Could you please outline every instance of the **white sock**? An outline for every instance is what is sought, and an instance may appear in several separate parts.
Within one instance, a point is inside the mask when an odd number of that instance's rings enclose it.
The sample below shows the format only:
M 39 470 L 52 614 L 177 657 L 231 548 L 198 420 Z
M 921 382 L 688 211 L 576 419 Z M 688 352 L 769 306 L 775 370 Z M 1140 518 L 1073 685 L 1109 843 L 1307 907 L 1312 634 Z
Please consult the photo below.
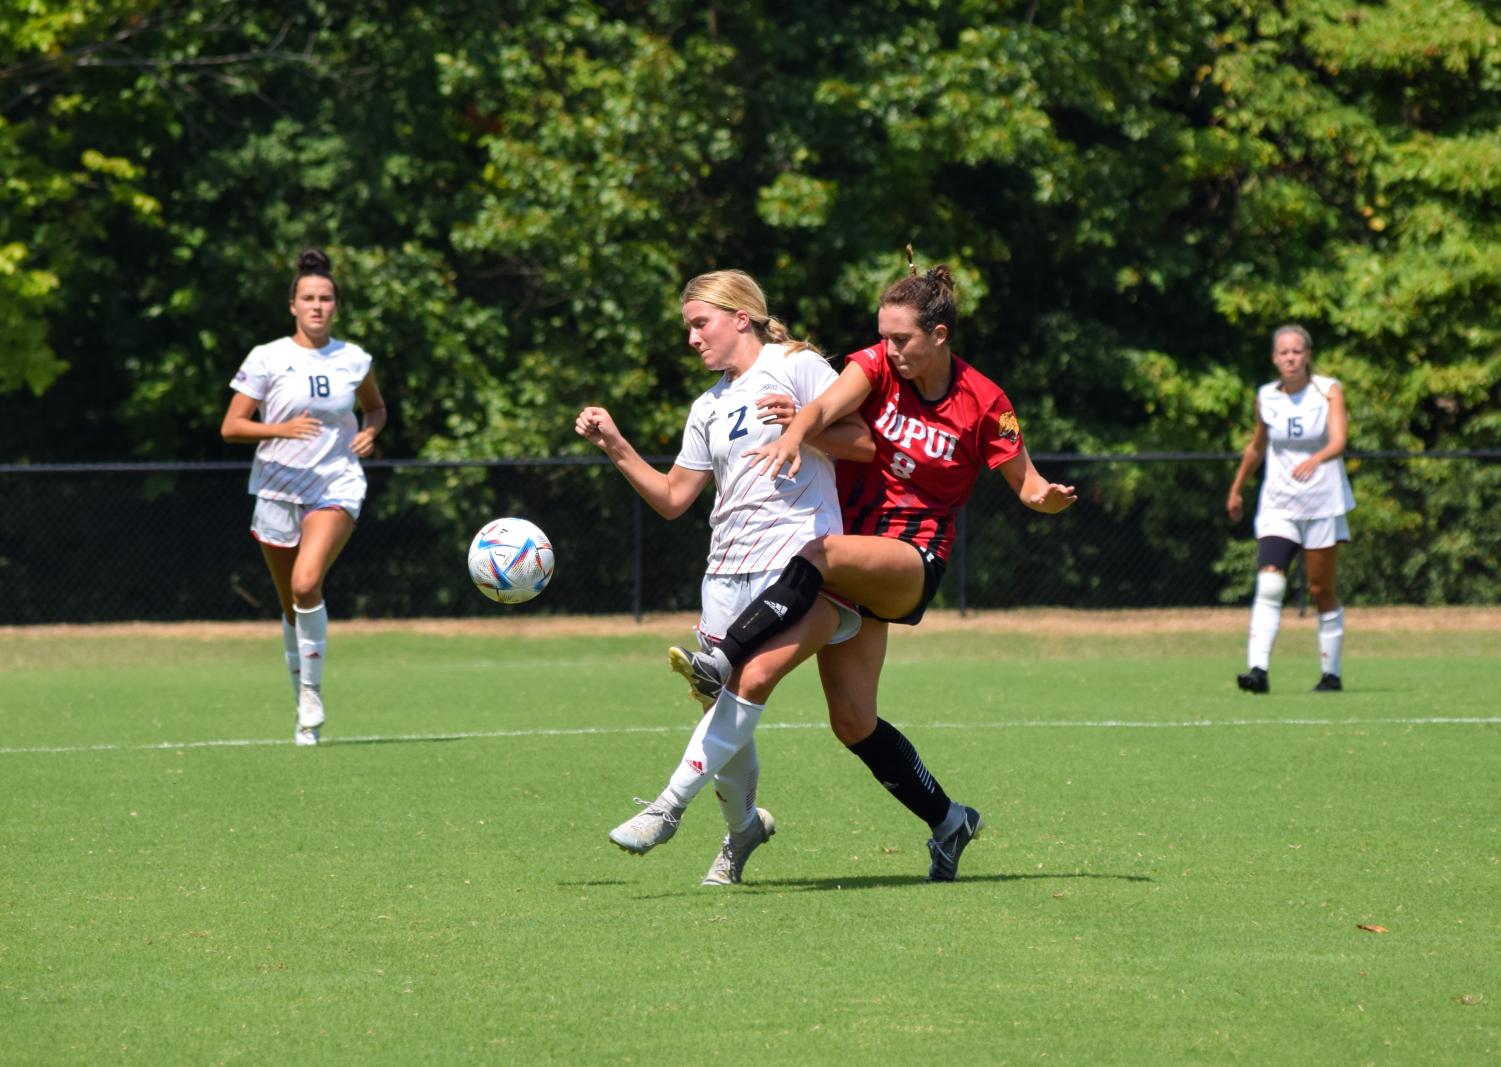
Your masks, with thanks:
M 298 695 L 300 689 L 301 669 L 301 662 L 296 627 L 284 615 L 280 618 L 285 660 L 294 692 L 294 700 Z
M 1341 674 L 1341 660 L 1344 613 L 1341 605 L 1329 613 L 1319 613 L 1318 635 L 1322 673 L 1338 676 Z
M 1268 669 L 1271 652 L 1279 628 L 1282 603 L 1286 587 L 1286 576 L 1279 571 L 1260 571 L 1257 576 L 1255 593 L 1252 606 L 1247 655 L 1247 666 L 1253 668 Z
M 328 617 L 325 604 L 321 603 L 315 607 L 308 609 L 294 606 L 300 666 L 301 682 L 303 686 L 318 688 L 321 684 L 327 647 Z
M 755 817 L 755 803 L 759 772 L 759 759 L 753 737 L 724 766 L 714 778 L 716 797 L 727 828 L 730 832 L 742 832 L 750 827 Z
M 755 727 L 764 709 L 764 705 L 748 703 L 726 689 L 722 690 L 713 707 L 702 716 L 685 750 L 684 757 L 670 780 L 666 791 L 680 807 L 686 807 L 709 780 L 713 779 L 751 740 Z

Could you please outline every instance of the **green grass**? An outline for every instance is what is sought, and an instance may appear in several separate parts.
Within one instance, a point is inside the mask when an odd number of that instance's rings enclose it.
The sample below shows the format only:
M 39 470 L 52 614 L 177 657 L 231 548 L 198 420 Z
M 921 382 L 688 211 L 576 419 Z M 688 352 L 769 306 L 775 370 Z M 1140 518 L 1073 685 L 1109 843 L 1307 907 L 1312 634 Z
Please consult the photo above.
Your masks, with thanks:
M 883 714 L 904 727 L 951 793 L 983 810 L 989 827 L 966 854 L 959 884 L 926 885 L 925 833 L 828 734 L 811 672 L 790 680 L 762 723 L 762 803 L 776 812 L 780 834 L 755 856 L 743 887 L 699 888 L 723 829 L 710 796 L 694 804 L 676 840 L 640 860 L 611 847 L 604 832 L 660 788 L 681 753 L 694 709 L 662 663 L 662 635 L 512 640 L 340 632 L 336 622 L 327 685 L 330 743 L 311 751 L 291 747 L 292 711 L 274 627 L 250 640 L 135 636 L 119 630 L 5 637 L 0 651 L 0 1063 L 845 1063 L 1033 1064 L 1284 1063 L 1471 1064 L 1501 1057 L 1501 761 L 1498 725 L 1417 720 L 1498 717 L 1496 634 L 1350 634 L 1343 695 L 1307 694 L 1318 673 L 1306 627 L 1283 635 L 1267 698 L 1234 691 L 1241 639 L 1211 632 L 1095 638 L 902 633 L 883 682 Z

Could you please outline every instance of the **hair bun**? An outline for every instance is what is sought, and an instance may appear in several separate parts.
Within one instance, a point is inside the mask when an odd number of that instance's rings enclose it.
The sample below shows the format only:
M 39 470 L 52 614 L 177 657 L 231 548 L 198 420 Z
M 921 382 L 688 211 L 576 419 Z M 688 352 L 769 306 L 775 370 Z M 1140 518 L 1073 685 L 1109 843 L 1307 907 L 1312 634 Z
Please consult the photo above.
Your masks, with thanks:
M 298 253 L 297 270 L 301 272 L 331 273 L 331 262 L 327 254 L 320 250 L 310 248 Z
M 926 277 L 952 290 L 954 286 L 954 278 L 949 268 L 944 263 L 935 266 L 926 272 Z

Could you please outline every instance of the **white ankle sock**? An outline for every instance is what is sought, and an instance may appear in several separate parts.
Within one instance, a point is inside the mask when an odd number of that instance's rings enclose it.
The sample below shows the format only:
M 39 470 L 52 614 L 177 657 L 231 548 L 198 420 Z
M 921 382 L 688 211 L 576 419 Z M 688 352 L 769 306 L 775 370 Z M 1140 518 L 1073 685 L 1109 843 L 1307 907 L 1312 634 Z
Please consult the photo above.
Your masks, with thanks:
M 1247 666 L 1253 668 L 1268 669 L 1271 651 L 1280 625 L 1281 608 L 1286 586 L 1286 576 L 1279 571 L 1260 571 L 1257 576 L 1255 594 L 1252 606 L 1247 655 Z
M 1344 613 L 1341 605 L 1331 612 L 1319 614 L 1318 636 L 1322 673 L 1338 676 L 1341 674 L 1341 661 Z
M 315 688 L 321 685 L 327 646 L 328 618 L 325 604 L 321 603 L 315 607 L 307 609 L 294 606 L 302 685 Z
M 686 807 L 709 780 L 713 778 L 751 741 L 755 727 L 764 709 L 764 705 L 749 703 L 724 688 L 711 709 L 702 716 L 685 750 L 684 757 L 670 780 L 667 791 L 681 807 Z

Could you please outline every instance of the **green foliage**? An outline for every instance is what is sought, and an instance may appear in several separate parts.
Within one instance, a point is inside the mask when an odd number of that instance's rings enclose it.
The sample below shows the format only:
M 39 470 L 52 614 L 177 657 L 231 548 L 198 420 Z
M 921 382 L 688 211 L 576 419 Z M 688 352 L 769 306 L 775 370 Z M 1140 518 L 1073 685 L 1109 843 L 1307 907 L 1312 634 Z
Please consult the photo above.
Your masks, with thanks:
M 368 5 L 30 0 L 0 17 L 0 393 L 24 391 L 25 417 L 0 424 L 0 454 L 31 460 L 216 457 L 226 382 L 247 349 L 287 328 L 281 298 L 298 247 L 327 246 L 345 290 L 340 329 L 373 350 L 394 418 L 380 446 L 393 456 L 514 456 L 587 450 L 570 429 L 579 405 L 604 401 L 644 452 L 672 452 L 688 399 L 707 383 L 683 341 L 675 296 L 686 278 L 713 267 L 743 266 L 761 278 L 778 316 L 834 354 L 872 339 L 874 295 L 903 271 L 902 246 L 956 268 L 964 314 L 958 349 L 1008 387 L 1039 452 L 1239 448 L 1272 328 L 1289 320 L 1309 326 L 1321 367 L 1346 381 L 1354 448 L 1493 448 L 1501 444 L 1501 327 L 1493 311 L 1501 294 L 1501 31 L 1492 6 L 1472 0 L 1299 0 L 1275 7 L 1236 0 L 1031 4 L 917 2 L 703 5 L 528 0 L 496 10 L 387 0 Z M 1373 479 L 1362 506 L 1396 488 Z

